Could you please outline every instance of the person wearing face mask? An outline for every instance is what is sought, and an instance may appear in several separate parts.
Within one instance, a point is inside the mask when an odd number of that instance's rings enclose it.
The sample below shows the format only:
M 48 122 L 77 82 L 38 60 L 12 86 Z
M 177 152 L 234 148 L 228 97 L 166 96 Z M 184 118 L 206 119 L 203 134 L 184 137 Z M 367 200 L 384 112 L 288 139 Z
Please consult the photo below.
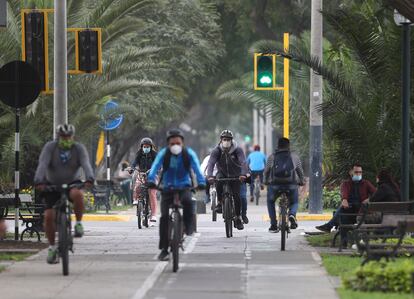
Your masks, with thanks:
M 45 199 L 46 205 L 44 216 L 44 227 L 46 235 L 50 245 L 47 258 L 48 264 L 54 264 L 58 262 L 57 246 L 55 244 L 55 212 L 52 208 L 60 197 L 60 192 L 44 192 L 47 185 L 55 185 L 72 184 L 81 181 L 81 168 L 84 171 L 86 182 L 84 187 L 89 188 L 93 187 L 94 176 L 86 148 L 80 143 L 74 142 L 75 129 L 73 125 L 67 124 L 57 126 L 57 139 L 46 143 L 42 150 L 39 159 L 39 163 L 35 175 L 34 181 L 36 189 L 41 192 L 40 196 Z M 84 208 L 83 197 L 83 192 L 76 188 L 72 188 L 69 194 L 70 200 L 73 202 L 76 219 L 75 229 L 75 237 L 82 237 L 84 232 L 83 227 L 81 222 Z
M 145 173 L 149 171 L 157 155 L 154 144 L 151 138 L 146 137 L 140 140 L 140 147 L 132 164 L 132 171 L 137 168 L 139 172 L 143 172 Z M 150 224 L 152 226 L 154 226 L 156 222 L 157 204 L 156 193 L 156 189 L 149 189 L 149 194 L 151 211 Z M 134 205 L 138 204 L 138 197 L 140 193 L 140 188 L 142 183 L 137 175 L 134 186 L 133 197 L 133 203 Z
M 193 222 L 194 208 L 190 189 L 193 185 L 191 173 L 193 171 L 196 176 L 197 183 L 199 189 L 204 189 L 206 184 L 204 176 L 200 168 L 199 160 L 195 152 L 190 148 L 184 146 L 184 134 L 179 129 L 174 129 L 167 132 L 167 147 L 162 149 L 158 154 L 152 166 L 148 176 L 147 183 L 148 187 L 156 187 L 156 178 L 158 173 L 162 168 L 161 180 L 162 187 L 161 202 L 161 213 L 159 231 L 160 236 L 159 247 L 161 251 L 158 257 L 159 261 L 165 261 L 169 259 L 168 246 L 169 248 L 168 228 L 169 206 L 172 204 L 175 190 L 180 190 L 180 200 L 183 207 L 183 216 L 184 228 L 186 235 L 192 235 L 194 226 Z
M 351 217 L 341 216 L 347 213 L 358 213 L 361 207 L 361 204 L 368 202 L 370 197 L 377 191 L 370 181 L 363 179 L 362 175 L 363 173 L 362 167 L 359 163 L 355 163 L 349 173 L 350 177 L 341 184 L 341 196 L 342 200 L 341 205 L 337 210 L 333 218 L 325 224 L 316 227 L 318 230 L 329 233 L 334 226 L 338 226 L 339 222 L 339 217 L 342 217 L 341 222 L 344 223 L 350 223 L 355 222 L 355 219 Z M 344 234 L 341 239 L 345 248 L 347 244 L 346 235 L 344 231 Z
M 215 165 L 218 171 L 216 177 L 219 178 L 239 178 L 240 181 L 233 181 L 229 183 L 230 188 L 231 188 L 234 200 L 236 218 L 235 225 L 238 230 L 243 230 L 244 228 L 243 222 L 248 223 L 247 215 L 243 215 L 243 220 L 241 217 L 241 182 L 246 180 L 246 176 L 248 171 L 246 164 L 246 160 L 244 152 L 233 139 L 233 133 L 229 130 L 224 130 L 220 135 L 220 142 L 211 154 L 207 170 L 208 179 L 212 184 L 216 178 L 212 175 Z M 219 203 L 216 208 L 217 213 L 222 213 L 222 196 L 224 183 L 219 181 L 216 186 L 217 190 L 217 198 Z

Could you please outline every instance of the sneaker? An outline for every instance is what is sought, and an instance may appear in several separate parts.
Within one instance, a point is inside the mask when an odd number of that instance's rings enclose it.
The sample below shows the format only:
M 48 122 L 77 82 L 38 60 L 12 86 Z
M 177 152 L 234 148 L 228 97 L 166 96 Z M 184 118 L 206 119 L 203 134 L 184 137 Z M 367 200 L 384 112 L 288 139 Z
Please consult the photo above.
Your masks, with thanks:
M 138 204 L 138 200 L 133 200 L 133 203 L 131 204 L 136 205 Z
M 57 248 L 50 248 L 48 249 L 47 262 L 49 264 L 57 264 L 59 262 Z
M 160 253 L 158 257 L 158 260 L 161 261 L 168 261 L 169 259 L 169 254 L 168 250 L 164 249 L 160 252 Z
M 277 224 L 275 225 L 271 225 L 269 229 L 267 230 L 271 233 L 277 233 L 279 232 L 279 228 Z
M 151 227 L 154 227 L 157 221 L 157 220 L 156 216 L 151 216 L 150 219 L 149 223 Z
M 219 205 L 218 203 L 215 209 L 216 213 L 221 214 L 222 214 L 222 206 L 219 202 Z
M 242 219 L 244 224 L 248 224 L 249 222 L 249 220 L 247 216 L 246 215 L 242 215 Z
M 84 234 L 84 229 L 82 224 L 80 223 L 76 223 L 74 229 L 75 233 L 74 234 L 75 237 L 79 238 L 83 236 Z
M 290 227 L 292 229 L 296 229 L 298 226 L 297 221 L 294 215 L 290 215 L 289 217 Z
M 254 197 L 252 195 L 250 198 L 250 202 L 254 202 Z
M 235 227 L 239 230 L 243 230 L 244 228 L 243 222 L 242 221 L 240 217 L 238 217 L 235 221 Z
M 327 222 L 326 224 L 325 224 L 318 226 L 315 227 L 316 229 L 323 232 L 330 233 L 332 228 Z

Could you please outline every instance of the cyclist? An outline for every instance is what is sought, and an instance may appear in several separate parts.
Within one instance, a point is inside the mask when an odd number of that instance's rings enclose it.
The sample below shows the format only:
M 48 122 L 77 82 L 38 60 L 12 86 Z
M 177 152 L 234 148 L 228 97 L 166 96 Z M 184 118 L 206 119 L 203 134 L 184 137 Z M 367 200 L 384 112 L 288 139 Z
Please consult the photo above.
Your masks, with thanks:
M 183 217 L 185 233 L 190 236 L 193 232 L 193 217 L 194 211 L 191 192 L 189 189 L 193 184 L 191 174 L 193 170 L 197 179 L 199 189 L 205 188 L 205 179 L 201 171 L 199 161 L 197 155 L 191 148 L 185 147 L 184 142 L 184 136 L 180 129 L 173 129 L 167 132 L 167 147 L 162 149 L 157 156 L 151 168 L 148 178 L 148 187 L 156 187 L 155 181 L 158 173 L 162 167 L 161 181 L 163 188 L 161 199 L 161 209 L 160 228 L 159 232 L 160 236 L 159 247 L 161 251 L 158 257 L 159 261 L 165 261 L 169 259 L 168 246 L 169 246 L 168 229 L 169 208 L 173 201 L 174 190 L 180 190 L 180 198 L 183 209 Z
M 47 185 L 55 185 L 72 184 L 81 181 L 81 168 L 83 169 L 86 179 L 85 187 L 90 188 L 93 186 L 94 176 L 86 148 L 80 143 L 74 141 L 75 127 L 69 124 L 64 124 L 57 127 L 57 139 L 46 143 L 42 150 L 39 159 L 39 163 L 35 175 L 34 181 L 36 188 L 41 192 L 40 196 L 45 199 L 46 206 L 44 216 L 44 228 L 50 246 L 48 251 L 47 262 L 53 264 L 58 262 L 57 247 L 55 244 L 55 212 L 53 207 L 60 197 L 60 192 L 43 192 Z M 81 221 L 84 209 L 83 196 L 83 192 L 77 188 L 72 188 L 69 194 L 70 200 L 73 202 L 76 219 L 75 229 L 75 237 L 83 237 L 84 231 Z
M 267 204 L 269 216 L 271 223 L 269 230 L 269 232 L 278 232 L 279 230 L 277 222 L 275 207 L 275 198 L 280 191 L 288 191 L 289 205 L 289 220 L 291 229 L 296 229 L 298 225 L 296 219 L 296 215 L 298 207 L 298 185 L 303 186 L 305 182 L 304 179 L 304 174 L 300 158 L 294 153 L 290 151 L 290 141 L 286 138 L 280 138 L 278 141 L 278 149 L 273 154 L 268 157 L 264 173 L 264 182 L 268 187 Z
M 154 144 L 151 138 L 146 137 L 140 140 L 140 147 L 132 164 L 132 169 L 138 168 L 138 172 L 146 172 L 150 170 L 153 163 L 157 154 Z M 150 222 L 152 227 L 156 223 L 157 201 L 156 193 L 157 193 L 156 189 L 148 189 L 149 194 L 151 213 Z M 133 203 L 134 205 L 138 204 L 138 197 L 140 193 L 140 187 L 142 183 L 139 177 L 137 176 L 134 187 L 133 198 Z
M 224 130 L 220 135 L 220 144 L 212 151 L 207 170 L 208 178 L 209 182 L 214 182 L 213 170 L 216 165 L 218 170 L 217 174 L 217 178 L 239 178 L 240 181 L 233 181 L 229 183 L 233 196 L 234 200 L 236 218 L 235 225 L 238 230 L 243 230 L 244 228 L 242 220 L 240 216 L 241 212 L 241 199 L 240 195 L 241 189 L 241 182 L 246 180 L 247 169 L 244 152 L 233 139 L 233 133 L 229 130 Z M 222 197 L 224 182 L 219 181 L 216 186 L 217 192 L 218 204 L 216 208 L 217 213 L 222 213 Z M 247 224 L 248 220 L 243 222 Z
M 260 179 L 261 184 L 263 184 L 263 172 L 265 168 L 266 162 L 266 157 L 264 153 L 260 151 L 260 145 L 255 145 L 254 147 L 254 151 L 249 154 L 247 160 L 247 166 L 248 164 L 250 171 L 251 169 L 252 182 L 250 185 L 250 201 L 253 202 L 254 200 L 254 182 L 257 177 L 261 178 Z

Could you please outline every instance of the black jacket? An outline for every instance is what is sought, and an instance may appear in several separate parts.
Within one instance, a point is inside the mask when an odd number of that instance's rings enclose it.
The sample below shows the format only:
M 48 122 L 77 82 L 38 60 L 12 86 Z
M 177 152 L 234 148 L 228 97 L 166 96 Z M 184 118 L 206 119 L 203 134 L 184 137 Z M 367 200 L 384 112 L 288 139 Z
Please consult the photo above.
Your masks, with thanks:
M 218 145 L 211 153 L 207 168 L 207 173 L 209 177 L 213 175 L 213 170 L 215 165 L 217 165 L 218 175 L 220 177 L 232 178 L 237 177 L 241 175 L 246 175 L 247 173 L 246 159 L 243 151 L 234 141 L 232 145 L 228 150 L 223 149 L 221 145 Z
M 153 150 L 149 151 L 151 152 L 147 154 L 144 153 L 142 149 L 140 149 L 137 153 L 134 161 L 132 165 L 133 168 L 137 167 L 140 171 L 145 172 L 151 169 L 152 164 L 154 161 L 157 154 L 157 152 Z
M 396 190 L 396 187 L 391 184 L 384 182 L 379 182 L 377 191 L 374 193 L 370 200 L 370 202 L 385 202 L 400 201 L 400 194 L 399 190 Z

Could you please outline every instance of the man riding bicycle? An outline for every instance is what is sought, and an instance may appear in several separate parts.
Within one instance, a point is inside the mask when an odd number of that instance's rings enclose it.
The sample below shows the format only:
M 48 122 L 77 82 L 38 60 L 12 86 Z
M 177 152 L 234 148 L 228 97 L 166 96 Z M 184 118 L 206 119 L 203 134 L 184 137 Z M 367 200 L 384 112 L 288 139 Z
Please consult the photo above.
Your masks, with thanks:
M 236 218 L 235 225 L 238 230 L 243 230 L 244 228 L 243 222 L 248 223 L 247 217 L 242 221 L 240 216 L 241 212 L 241 199 L 240 194 L 242 181 L 246 180 L 247 169 L 244 152 L 233 139 L 233 133 L 229 130 L 224 130 L 220 135 L 220 144 L 212 151 L 208 166 L 207 173 L 209 182 L 214 182 L 213 170 L 215 165 L 217 165 L 218 172 L 217 173 L 217 179 L 224 178 L 238 178 L 239 181 L 228 182 L 232 192 L 234 200 Z M 218 181 L 216 186 L 217 192 L 218 204 L 216 208 L 217 213 L 222 213 L 223 190 L 224 182 Z
M 155 151 L 155 147 L 151 138 L 146 137 L 140 140 L 140 148 L 137 153 L 134 162 L 132 163 L 132 167 L 131 174 L 136 167 L 138 171 L 145 173 L 150 170 L 153 163 L 158 153 Z M 156 222 L 157 202 L 156 193 L 156 189 L 148 189 L 150 202 L 151 212 L 150 222 L 152 227 Z M 133 192 L 133 205 L 137 205 L 139 196 L 141 191 L 141 185 L 146 182 L 142 182 L 140 177 L 137 175 L 136 179 Z
M 269 216 L 271 224 L 269 231 L 275 233 L 279 231 L 276 215 L 275 206 L 275 198 L 282 192 L 286 192 L 289 199 L 289 220 L 291 229 L 296 229 L 298 225 L 296 219 L 296 215 L 298 207 L 299 198 L 298 191 L 298 186 L 303 186 L 305 182 L 303 168 L 299 157 L 294 153 L 290 151 L 290 141 L 286 138 L 280 138 L 278 142 L 278 149 L 271 155 L 268 158 L 264 172 L 264 180 L 266 185 L 268 185 L 267 204 Z
M 190 148 L 184 146 L 184 136 L 182 132 L 176 128 L 167 132 L 167 147 L 162 149 L 157 156 L 151 168 L 147 181 L 148 187 L 155 187 L 156 176 L 162 167 L 161 182 L 163 186 L 161 201 L 161 213 L 159 234 L 160 234 L 159 248 L 161 251 L 158 257 L 159 261 L 165 261 L 169 259 L 168 247 L 169 247 L 168 227 L 169 207 L 173 203 L 174 191 L 180 190 L 180 200 L 183 207 L 183 217 L 185 232 L 188 236 L 193 234 L 193 219 L 194 211 L 192 199 L 192 195 L 190 189 L 193 185 L 191 174 L 191 169 L 195 173 L 199 189 L 205 188 L 205 179 L 201 171 L 199 161 L 195 152 Z
M 257 177 L 261 178 L 260 179 L 260 183 L 263 184 L 263 173 L 266 163 L 266 158 L 265 154 L 260 151 L 260 145 L 255 145 L 254 147 L 254 151 L 249 154 L 246 162 L 251 172 L 252 180 L 251 178 L 252 183 L 250 185 L 250 201 L 253 202 L 254 200 L 254 189 L 255 187 L 254 182 Z
M 74 141 L 75 129 L 73 125 L 67 124 L 57 126 L 57 139 L 46 143 L 42 150 L 39 159 L 39 163 L 35 175 L 34 182 L 37 190 L 41 191 L 41 195 L 45 200 L 46 206 L 44 216 L 44 228 L 49 244 L 47 261 L 50 265 L 58 262 L 57 247 L 55 244 L 55 213 L 54 206 L 61 196 L 60 192 L 45 192 L 47 185 L 55 185 L 60 186 L 64 184 L 70 185 L 82 181 L 81 168 L 83 169 L 86 179 L 85 187 L 89 188 L 92 187 L 94 180 L 94 175 L 85 146 Z M 72 188 L 69 194 L 69 198 L 73 202 L 76 219 L 75 230 L 75 237 L 83 237 L 84 230 L 81 222 L 84 210 L 83 193 L 79 188 Z

